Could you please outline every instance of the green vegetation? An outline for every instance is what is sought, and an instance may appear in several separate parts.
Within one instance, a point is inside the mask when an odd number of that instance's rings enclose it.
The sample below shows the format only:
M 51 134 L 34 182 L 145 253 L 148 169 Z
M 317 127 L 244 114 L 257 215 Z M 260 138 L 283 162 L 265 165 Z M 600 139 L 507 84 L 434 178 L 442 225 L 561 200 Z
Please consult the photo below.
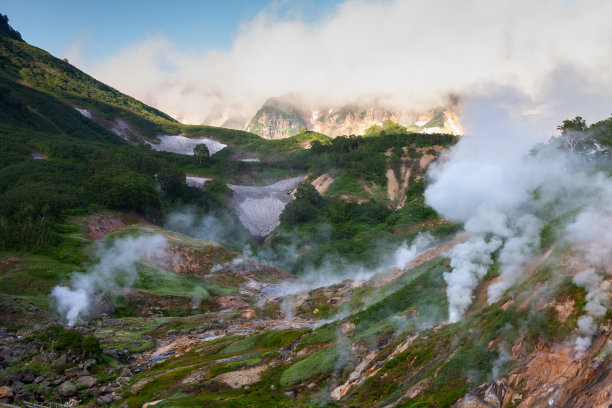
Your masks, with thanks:
M 36 337 L 42 344 L 45 348 L 54 350 L 63 351 L 69 350 L 83 357 L 92 358 L 99 358 L 102 351 L 100 345 L 100 341 L 92 334 L 85 336 L 74 330 L 65 328 L 60 325 L 54 325 L 48 327 L 40 334 Z
M 318 377 L 322 377 L 327 375 L 333 371 L 339 358 L 339 354 L 336 348 L 332 348 L 322 350 L 294 364 L 282 373 L 280 380 L 280 383 L 285 386 L 290 386 L 302 382 L 308 381 Z

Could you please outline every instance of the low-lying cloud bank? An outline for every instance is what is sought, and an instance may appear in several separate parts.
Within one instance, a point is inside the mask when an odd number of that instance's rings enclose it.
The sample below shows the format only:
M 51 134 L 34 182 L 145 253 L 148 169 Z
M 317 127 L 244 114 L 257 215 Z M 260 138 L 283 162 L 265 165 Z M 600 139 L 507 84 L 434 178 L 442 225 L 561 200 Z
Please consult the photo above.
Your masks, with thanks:
M 467 99 L 497 86 L 511 86 L 528 97 L 524 111 L 540 118 L 549 126 L 569 116 L 589 112 L 591 120 L 607 115 L 612 97 L 612 72 L 609 68 L 612 52 L 610 48 L 612 3 L 591 0 L 495 1 L 480 0 L 459 2 L 450 0 L 417 1 L 394 0 L 390 1 L 346 1 L 317 21 L 307 23 L 298 17 L 279 15 L 269 8 L 241 26 L 230 49 L 226 51 L 211 50 L 201 54 L 190 53 L 161 35 L 128 45 L 112 57 L 81 67 L 97 78 L 174 116 L 185 123 L 221 125 L 229 119 L 244 124 L 269 97 L 291 94 L 300 98 L 306 105 L 333 106 L 360 101 L 380 103 L 409 110 L 423 110 L 446 100 L 447 95 L 454 94 Z M 67 55 L 78 62 L 77 56 Z

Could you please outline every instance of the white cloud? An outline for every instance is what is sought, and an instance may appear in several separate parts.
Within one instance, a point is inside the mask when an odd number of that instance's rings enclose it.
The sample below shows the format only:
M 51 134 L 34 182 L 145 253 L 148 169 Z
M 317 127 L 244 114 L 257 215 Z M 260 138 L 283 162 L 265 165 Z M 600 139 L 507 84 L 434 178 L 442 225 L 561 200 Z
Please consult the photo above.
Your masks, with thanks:
M 369 2 L 348 0 L 328 15 L 310 24 L 296 18 L 285 19 L 266 11 L 242 25 L 230 50 L 190 54 L 164 37 L 153 37 L 127 46 L 119 53 L 84 68 L 101 80 L 188 123 L 220 123 L 229 117 L 248 119 L 267 98 L 292 92 L 303 96 L 307 102 L 332 105 L 376 96 L 387 103 L 411 109 L 438 102 L 451 92 L 467 97 L 473 92 L 481 92 L 493 85 L 513 86 L 530 97 L 531 111 L 557 121 L 599 103 L 610 101 L 612 73 L 608 68 L 612 52 L 612 25 L 608 23 L 612 10 L 612 3 L 595 1 L 528 0 L 500 1 L 472 0 L 459 2 L 451 0 L 416 1 L 397 0 Z M 593 119 L 609 114 L 600 106 Z M 561 97 L 557 102 L 551 96 Z

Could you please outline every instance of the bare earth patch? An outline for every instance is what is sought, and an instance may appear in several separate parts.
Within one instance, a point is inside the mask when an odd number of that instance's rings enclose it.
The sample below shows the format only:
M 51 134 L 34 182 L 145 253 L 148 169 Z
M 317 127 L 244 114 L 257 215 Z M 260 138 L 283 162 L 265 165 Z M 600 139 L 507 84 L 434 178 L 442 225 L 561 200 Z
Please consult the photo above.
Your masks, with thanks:
M 222 374 L 215 377 L 214 376 L 214 380 L 224 383 L 235 389 L 258 382 L 261 378 L 261 373 L 267 369 L 269 365 L 262 365 L 260 366 L 254 367 L 243 370 L 235 371 Z

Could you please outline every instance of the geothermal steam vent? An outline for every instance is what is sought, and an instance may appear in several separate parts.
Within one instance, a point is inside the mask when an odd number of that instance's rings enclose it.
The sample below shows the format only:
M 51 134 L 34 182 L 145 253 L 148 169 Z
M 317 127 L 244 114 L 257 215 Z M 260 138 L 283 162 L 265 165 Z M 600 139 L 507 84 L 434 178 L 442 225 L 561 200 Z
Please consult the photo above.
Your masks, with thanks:
M 292 198 L 290 194 L 304 178 L 304 176 L 298 176 L 269 185 L 263 186 L 241 186 L 228 184 L 228 186 L 234 193 L 232 199 L 232 205 L 240 221 L 253 236 L 266 237 L 280 222 L 280 215 L 286 205 Z

